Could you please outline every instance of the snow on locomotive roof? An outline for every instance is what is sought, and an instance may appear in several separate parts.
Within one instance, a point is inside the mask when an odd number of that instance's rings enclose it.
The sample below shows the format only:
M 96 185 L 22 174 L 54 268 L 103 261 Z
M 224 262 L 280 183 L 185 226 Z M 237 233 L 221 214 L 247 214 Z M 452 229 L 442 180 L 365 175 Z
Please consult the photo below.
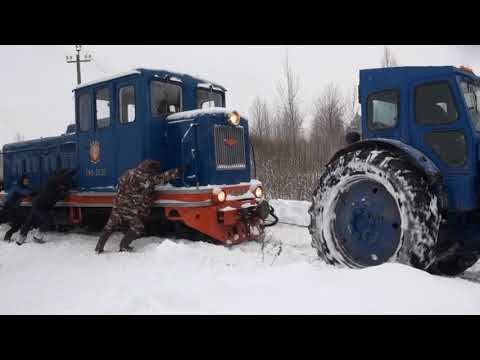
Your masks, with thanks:
M 221 85 L 205 79 L 187 74 L 173 71 L 166 69 L 161 69 L 141 68 L 136 69 L 139 70 L 144 70 L 154 72 L 163 72 L 167 73 L 181 77 L 187 77 L 187 76 L 197 81 L 198 82 L 197 87 L 208 88 L 210 88 L 210 86 L 217 88 L 223 91 L 227 91 L 227 89 L 222 86 Z
M 177 120 L 183 120 L 196 117 L 198 116 L 205 115 L 224 113 L 228 113 L 234 111 L 229 109 L 221 107 L 212 107 L 212 108 L 192 110 L 175 113 L 166 117 L 167 122 L 168 121 Z
M 76 87 L 73 89 L 75 90 L 92 85 L 108 81 L 127 76 L 142 73 L 138 70 L 137 69 L 126 72 L 120 73 L 115 74 L 111 76 L 98 79 L 80 84 Z
M 195 80 L 199 84 L 196 86 L 201 87 L 210 88 L 210 86 L 219 89 L 223 91 L 227 91 L 224 87 L 218 84 L 203 79 L 180 73 L 164 69 L 137 68 L 127 72 L 119 73 L 106 77 L 87 82 L 80 84 L 73 89 L 76 90 L 89 86 L 101 83 L 120 78 L 132 75 L 136 75 L 141 74 L 142 71 L 158 72 L 168 74 L 171 81 L 183 82 L 181 78 L 187 76 Z
M 226 89 L 221 86 L 211 83 L 206 82 L 208 83 L 202 82 L 204 83 L 198 83 L 197 86 L 199 88 L 208 89 L 212 88 L 213 89 L 218 89 L 224 91 L 226 91 Z

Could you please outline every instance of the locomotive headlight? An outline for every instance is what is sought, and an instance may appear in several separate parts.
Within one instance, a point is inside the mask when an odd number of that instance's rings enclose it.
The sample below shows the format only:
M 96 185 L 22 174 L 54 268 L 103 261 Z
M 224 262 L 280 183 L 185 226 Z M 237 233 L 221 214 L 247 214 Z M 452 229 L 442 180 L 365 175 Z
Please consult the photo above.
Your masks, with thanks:
M 223 190 L 221 191 L 217 194 L 217 198 L 219 202 L 224 202 L 226 198 L 226 194 Z
M 218 189 L 214 189 L 213 192 L 214 201 L 218 202 L 220 203 L 225 201 L 226 199 L 226 195 L 225 191 L 222 190 L 217 188 Z
M 227 122 L 232 125 L 234 126 L 238 126 L 240 123 L 240 115 L 237 111 L 233 111 L 227 115 Z
M 254 190 L 254 194 L 256 198 L 260 198 L 263 197 L 263 191 L 262 187 L 258 186 L 260 187 L 258 187 Z

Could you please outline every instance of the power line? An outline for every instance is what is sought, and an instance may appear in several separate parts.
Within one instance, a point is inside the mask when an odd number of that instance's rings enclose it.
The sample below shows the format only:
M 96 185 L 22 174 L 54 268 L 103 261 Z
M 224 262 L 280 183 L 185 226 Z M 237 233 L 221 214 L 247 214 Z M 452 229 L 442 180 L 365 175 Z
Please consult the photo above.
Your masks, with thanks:
M 80 53 L 82 46 L 80 45 L 75 45 L 75 48 L 77 53 L 74 60 L 73 56 L 68 56 L 66 57 L 67 63 L 76 63 L 77 73 L 77 84 L 79 85 L 81 82 L 81 72 L 80 63 L 83 62 L 88 62 L 92 61 L 92 56 L 88 54 L 85 54 L 83 59 L 81 59 L 80 54 Z

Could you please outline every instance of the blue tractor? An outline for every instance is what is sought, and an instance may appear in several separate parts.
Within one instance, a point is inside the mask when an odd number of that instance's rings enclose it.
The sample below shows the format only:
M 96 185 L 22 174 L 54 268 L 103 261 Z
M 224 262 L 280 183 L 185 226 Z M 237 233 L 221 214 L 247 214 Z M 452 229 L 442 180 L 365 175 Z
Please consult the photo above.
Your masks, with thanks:
M 363 268 L 389 262 L 399 262 L 436 274 L 451 276 L 461 274 L 479 259 L 480 243 L 480 80 L 468 67 L 436 66 L 432 67 L 401 67 L 360 70 L 359 99 L 361 107 L 361 133 L 347 134 L 347 146 L 336 153 L 327 165 L 316 186 L 309 212 L 311 219 L 309 229 L 312 236 L 312 245 L 328 264 L 353 268 Z

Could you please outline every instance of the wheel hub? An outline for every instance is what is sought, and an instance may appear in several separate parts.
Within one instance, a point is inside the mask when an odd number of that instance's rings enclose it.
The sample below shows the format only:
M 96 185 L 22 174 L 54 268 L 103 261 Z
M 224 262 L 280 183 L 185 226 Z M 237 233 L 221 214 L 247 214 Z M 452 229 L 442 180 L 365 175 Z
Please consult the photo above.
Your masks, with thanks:
M 376 265 L 386 262 L 396 251 L 400 242 L 401 228 L 401 219 L 397 204 L 395 200 L 383 185 L 375 181 L 367 179 L 360 179 L 350 183 L 348 187 L 338 195 L 335 210 L 334 230 L 338 244 L 345 256 L 359 266 L 369 266 Z

